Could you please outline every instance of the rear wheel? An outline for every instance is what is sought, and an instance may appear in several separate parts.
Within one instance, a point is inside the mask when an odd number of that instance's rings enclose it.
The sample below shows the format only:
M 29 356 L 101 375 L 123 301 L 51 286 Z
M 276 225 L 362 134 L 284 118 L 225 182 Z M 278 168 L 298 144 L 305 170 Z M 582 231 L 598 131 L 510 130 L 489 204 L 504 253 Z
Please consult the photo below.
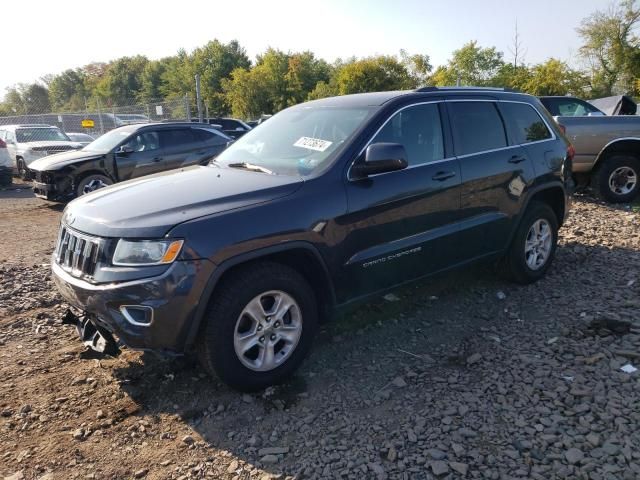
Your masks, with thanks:
M 103 175 L 99 174 L 90 174 L 82 179 L 78 184 L 76 191 L 76 195 L 79 197 L 105 187 L 113 184 L 113 181 L 109 178 Z
M 532 283 L 543 277 L 551 265 L 556 250 L 558 233 L 558 221 L 552 208 L 545 203 L 534 201 L 529 206 L 519 226 L 505 259 L 507 275 L 514 281 L 524 284 Z
M 592 175 L 592 185 L 598 194 L 605 200 L 615 203 L 625 203 L 630 202 L 637 196 L 640 191 L 640 161 L 635 157 L 628 155 L 614 155 L 604 160 L 603 162 Z
M 215 293 L 203 320 L 205 324 L 197 345 L 200 362 L 209 373 L 214 374 L 233 388 L 243 391 L 256 391 L 286 379 L 300 364 L 310 348 L 317 325 L 317 307 L 314 293 L 302 275 L 287 266 L 271 262 L 248 265 L 232 273 Z
M 23 158 L 18 157 L 16 160 L 17 171 L 19 178 L 23 179 L 23 180 L 27 178 L 27 167 L 25 162 Z

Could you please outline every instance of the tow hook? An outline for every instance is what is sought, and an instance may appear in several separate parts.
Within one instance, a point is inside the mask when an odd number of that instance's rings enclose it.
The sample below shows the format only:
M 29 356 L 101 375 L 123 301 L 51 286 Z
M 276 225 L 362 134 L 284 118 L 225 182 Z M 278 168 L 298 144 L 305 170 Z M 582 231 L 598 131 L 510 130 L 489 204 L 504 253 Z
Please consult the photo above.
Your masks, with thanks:
M 120 354 L 120 350 L 112 334 L 102 327 L 96 324 L 88 314 L 84 314 L 79 316 L 75 314 L 69 308 L 62 319 L 63 324 L 74 325 L 84 345 L 97 352 L 114 357 Z

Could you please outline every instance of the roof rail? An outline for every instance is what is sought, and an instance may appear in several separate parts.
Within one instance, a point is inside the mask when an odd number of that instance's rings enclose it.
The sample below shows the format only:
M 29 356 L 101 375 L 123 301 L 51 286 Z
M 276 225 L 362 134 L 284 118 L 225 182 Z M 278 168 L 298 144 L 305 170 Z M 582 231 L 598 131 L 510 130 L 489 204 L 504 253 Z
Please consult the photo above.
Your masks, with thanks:
M 428 86 L 415 89 L 414 92 L 424 92 L 447 91 L 458 91 L 456 90 L 465 91 L 495 91 L 514 92 L 518 91 L 510 88 L 500 87 L 489 87 L 467 86 L 448 86 L 440 87 Z

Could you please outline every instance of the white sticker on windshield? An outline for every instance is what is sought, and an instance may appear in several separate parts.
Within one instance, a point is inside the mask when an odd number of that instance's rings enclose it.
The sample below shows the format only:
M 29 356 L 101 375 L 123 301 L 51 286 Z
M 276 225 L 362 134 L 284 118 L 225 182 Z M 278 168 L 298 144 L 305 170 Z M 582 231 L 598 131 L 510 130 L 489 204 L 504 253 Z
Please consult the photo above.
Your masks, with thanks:
M 304 148 L 321 152 L 325 151 L 333 142 L 321 139 L 314 138 L 308 137 L 302 137 L 294 143 L 294 146 Z

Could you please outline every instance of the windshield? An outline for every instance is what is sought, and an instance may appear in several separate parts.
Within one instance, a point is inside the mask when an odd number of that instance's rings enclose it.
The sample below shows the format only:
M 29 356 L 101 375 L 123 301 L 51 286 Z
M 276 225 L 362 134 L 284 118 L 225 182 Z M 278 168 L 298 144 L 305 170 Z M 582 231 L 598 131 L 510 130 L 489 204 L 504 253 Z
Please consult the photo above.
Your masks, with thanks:
M 254 171 L 267 171 L 274 174 L 310 176 L 329 165 L 333 153 L 351 137 L 356 130 L 373 111 L 372 107 L 345 108 L 329 107 L 299 106 L 282 111 L 265 123 L 247 133 L 216 158 L 215 163 L 234 168 L 243 168 Z
M 23 143 L 39 141 L 71 141 L 63 132 L 56 128 L 21 128 L 16 130 L 16 139 L 18 143 Z
M 600 110 L 588 103 L 577 99 L 567 98 L 552 98 L 547 101 L 549 111 L 551 112 L 553 116 L 588 116 L 589 114 L 604 115 Z
M 120 129 L 116 129 L 106 133 L 97 139 L 85 146 L 82 150 L 103 153 L 109 152 L 117 146 L 131 134 L 131 130 L 129 129 L 124 130 Z

